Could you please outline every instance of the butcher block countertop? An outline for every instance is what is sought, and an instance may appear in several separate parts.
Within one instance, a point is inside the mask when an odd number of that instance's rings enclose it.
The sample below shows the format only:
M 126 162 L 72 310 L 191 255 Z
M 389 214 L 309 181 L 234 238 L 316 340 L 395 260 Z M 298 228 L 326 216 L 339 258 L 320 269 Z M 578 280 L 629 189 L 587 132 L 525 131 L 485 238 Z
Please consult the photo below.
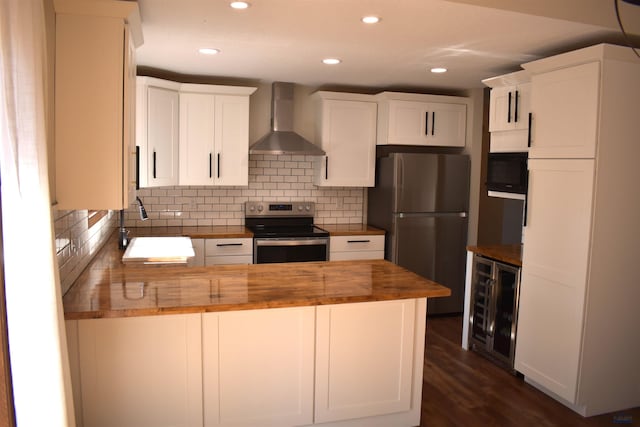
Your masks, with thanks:
M 143 227 L 129 228 L 130 233 L 129 237 L 170 236 L 183 236 L 193 238 L 253 238 L 253 233 L 248 229 L 241 225 L 235 226 L 187 226 L 183 227 L 179 226 L 171 227 Z
M 193 238 L 253 238 L 253 232 L 240 224 L 236 226 L 188 226 L 182 227 L 178 226 L 172 227 L 145 227 L 129 228 L 130 232 L 130 237 L 165 236 L 185 236 Z M 370 235 L 384 235 L 386 231 L 364 224 L 359 223 L 357 224 L 320 224 L 319 227 L 329 232 L 331 236 Z
M 63 302 L 66 319 L 80 319 L 241 310 L 282 307 L 304 306 L 417 298 L 450 296 L 450 290 L 384 260 L 338 261 L 324 262 L 193 267 L 170 265 L 126 265 L 121 262 L 123 252 L 117 248 L 117 231 L 99 252 L 64 296 Z
M 521 267 L 522 265 L 522 244 L 516 244 L 514 245 L 492 245 L 468 246 L 467 250 L 486 257 Z

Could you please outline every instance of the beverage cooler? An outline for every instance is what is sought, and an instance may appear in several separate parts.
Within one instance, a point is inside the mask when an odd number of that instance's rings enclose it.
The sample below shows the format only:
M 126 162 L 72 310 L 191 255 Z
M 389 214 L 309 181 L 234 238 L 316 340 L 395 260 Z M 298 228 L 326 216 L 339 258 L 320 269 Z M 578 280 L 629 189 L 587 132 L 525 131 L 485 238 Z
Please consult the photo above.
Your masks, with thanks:
M 513 371 L 514 364 L 520 276 L 520 267 L 496 261 L 476 254 L 473 264 L 470 313 L 469 342 L 471 348 L 489 357 L 500 365 Z

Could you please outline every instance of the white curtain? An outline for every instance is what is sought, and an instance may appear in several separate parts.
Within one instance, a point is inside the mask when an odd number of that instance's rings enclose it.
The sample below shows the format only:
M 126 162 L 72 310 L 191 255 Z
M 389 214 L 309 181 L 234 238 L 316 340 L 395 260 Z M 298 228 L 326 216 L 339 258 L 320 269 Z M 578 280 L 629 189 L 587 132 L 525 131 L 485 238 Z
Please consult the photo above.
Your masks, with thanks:
M 17 427 L 75 426 L 70 390 L 62 305 L 56 265 L 47 168 L 46 119 L 46 38 L 43 0 L 0 0 L 0 135 L 2 143 L 0 167 L 7 317 L 11 367 Z

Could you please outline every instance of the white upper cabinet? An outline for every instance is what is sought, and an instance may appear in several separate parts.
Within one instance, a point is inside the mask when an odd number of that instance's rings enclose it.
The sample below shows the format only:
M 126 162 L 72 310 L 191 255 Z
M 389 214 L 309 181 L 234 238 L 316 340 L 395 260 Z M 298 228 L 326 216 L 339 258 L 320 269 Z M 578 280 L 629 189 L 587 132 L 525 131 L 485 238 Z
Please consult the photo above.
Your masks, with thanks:
M 248 158 L 249 96 L 256 89 L 243 87 L 227 87 L 207 85 L 182 85 L 180 99 L 179 185 L 235 185 L 242 186 L 248 184 Z
M 56 15 L 55 102 L 55 197 L 58 209 L 124 209 L 132 200 L 135 174 L 131 167 L 133 144 L 135 84 L 135 47 L 142 44 L 138 6 L 134 3 L 109 1 L 91 2 L 72 0 L 56 0 L 54 4 Z
M 600 87 L 600 62 L 592 62 L 532 76 L 532 110 L 533 118 L 531 146 L 529 153 L 529 158 L 594 158 L 596 151 Z
M 178 184 L 178 146 L 179 124 L 179 103 L 178 84 L 148 77 L 137 77 L 138 100 L 137 109 L 137 144 L 139 148 L 139 186 L 144 187 L 170 186 Z
M 249 96 L 257 89 L 250 87 L 241 87 L 194 84 L 184 84 L 147 77 L 139 77 L 139 95 L 138 114 L 140 118 L 138 128 L 138 144 L 141 148 L 140 186 L 145 187 L 179 185 L 248 185 L 248 152 Z
M 529 133 L 531 86 L 529 74 L 523 70 L 513 73 L 484 80 L 484 84 L 491 87 L 489 115 L 489 129 L 491 133 L 490 152 L 521 152 L 528 151 Z
M 215 112 L 215 97 L 209 94 L 187 93 L 180 93 L 180 125 L 179 148 L 179 182 L 183 185 L 210 185 L 214 183 L 214 157 L 216 156 L 214 144 L 215 130 L 214 116 Z
M 464 147 L 466 139 L 466 122 L 468 103 L 467 98 L 457 97 L 384 92 L 377 95 L 379 108 L 377 145 L 408 145 L 431 146 Z
M 319 120 L 317 126 L 318 139 L 326 155 L 316 159 L 314 184 L 320 186 L 344 186 L 367 187 L 374 186 L 375 176 L 375 156 L 377 105 L 373 96 L 368 95 L 326 92 L 317 92 Z

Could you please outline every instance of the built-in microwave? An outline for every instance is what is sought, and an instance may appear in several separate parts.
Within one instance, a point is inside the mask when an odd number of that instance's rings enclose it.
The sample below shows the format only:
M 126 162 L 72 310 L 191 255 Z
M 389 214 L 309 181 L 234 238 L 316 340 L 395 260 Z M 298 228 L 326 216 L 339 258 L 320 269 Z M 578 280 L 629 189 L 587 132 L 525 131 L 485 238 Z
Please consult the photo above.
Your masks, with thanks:
M 527 192 L 528 184 L 528 178 L 527 161 L 528 153 L 524 152 L 505 153 L 502 152 L 498 153 L 488 153 L 487 178 L 486 184 L 489 196 L 510 198 L 524 200 Z

